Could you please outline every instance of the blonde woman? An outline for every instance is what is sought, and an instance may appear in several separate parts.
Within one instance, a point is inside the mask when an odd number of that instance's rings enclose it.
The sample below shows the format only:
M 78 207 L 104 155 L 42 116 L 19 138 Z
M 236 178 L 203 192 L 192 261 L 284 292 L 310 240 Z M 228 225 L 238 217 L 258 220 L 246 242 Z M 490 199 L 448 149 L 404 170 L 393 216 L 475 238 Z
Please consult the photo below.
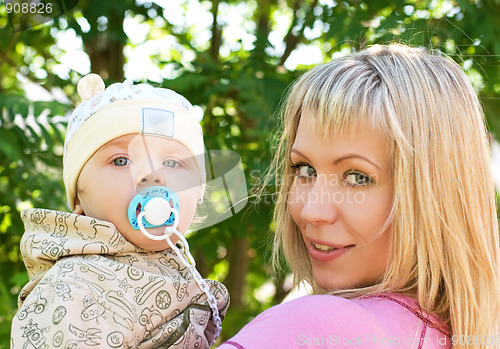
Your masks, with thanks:
M 283 124 L 284 130 L 274 164 L 275 175 L 280 179 L 276 218 L 275 258 L 283 253 L 295 277 L 296 285 L 306 281 L 313 286 L 314 294 L 267 309 L 220 348 L 287 348 L 320 347 L 383 348 L 499 348 L 500 334 L 499 238 L 493 185 L 489 161 L 489 148 L 481 106 L 472 87 L 462 70 L 451 60 L 401 45 L 374 47 L 317 67 L 300 78 L 292 88 L 286 101 Z

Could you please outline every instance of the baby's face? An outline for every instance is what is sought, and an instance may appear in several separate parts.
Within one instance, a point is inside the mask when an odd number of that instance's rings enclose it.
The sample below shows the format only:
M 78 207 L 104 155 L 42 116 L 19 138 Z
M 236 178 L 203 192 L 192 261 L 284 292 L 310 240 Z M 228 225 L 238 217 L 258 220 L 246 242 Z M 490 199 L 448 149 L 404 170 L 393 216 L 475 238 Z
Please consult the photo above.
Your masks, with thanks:
M 157 251 L 169 248 L 165 241 L 153 241 L 131 226 L 128 219 L 127 210 L 131 201 L 137 193 L 146 188 L 153 186 L 165 186 L 171 188 L 180 198 L 179 222 L 178 229 L 182 234 L 187 230 L 193 218 L 200 190 L 200 177 L 192 154 L 186 147 L 177 141 L 155 136 L 131 134 L 119 137 L 105 144 L 90 158 L 83 168 L 77 182 L 77 197 L 76 204 L 80 206 L 86 216 L 92 217 L 113 223 L 121 234 L 131 243 L 146 250 Z M 149 232 L 155 235 L 162 235 L 166 226 L 154 228 L 147 228 Z

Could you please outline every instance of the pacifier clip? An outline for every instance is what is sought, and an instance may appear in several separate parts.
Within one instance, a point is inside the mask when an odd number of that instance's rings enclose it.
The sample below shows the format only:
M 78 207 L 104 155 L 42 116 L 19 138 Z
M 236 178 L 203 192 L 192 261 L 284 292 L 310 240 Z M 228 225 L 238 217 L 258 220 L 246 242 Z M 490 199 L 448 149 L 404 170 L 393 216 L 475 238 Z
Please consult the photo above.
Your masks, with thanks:
M 152 186 L 140 192 L 134 197 L 129 205 L 128 212 L 128 218 L 130 223 L 133 228 L 139 230 L 147 237 L 153 240 L 165 240 L 169 246 L 179 257 L 183 265 L 191 271 L 194 279 L 201 291 L 207 295 L 207 300 L 212 312 L 216 326 L 214 338 L 209 345 L 213 346 L 221 332 L 221 320 L 215 296 L 211 293 L 208 285 L 197 270 L 195 261 L 189 250 L 189 245 L 186 239 L 178 230 L 180 201 L 176 193 L 169 188 L 162 186 Z M 154 235 L 148 232 L 146 228 L 160 227 L 161 226 L 166 226 L 163 235 Z M 178 244 L 173 244 L 169 237 L 176 235 L 179 239 Z

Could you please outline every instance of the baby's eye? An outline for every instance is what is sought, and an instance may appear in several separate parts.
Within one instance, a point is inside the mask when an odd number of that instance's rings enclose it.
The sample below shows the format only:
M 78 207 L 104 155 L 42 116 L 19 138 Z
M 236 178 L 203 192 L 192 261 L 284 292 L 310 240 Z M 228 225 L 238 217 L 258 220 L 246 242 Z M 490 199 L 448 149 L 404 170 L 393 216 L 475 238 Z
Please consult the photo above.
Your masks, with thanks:
M 296 176 L 302 179 L 306 179 L 308 178 L 315 177 L 316 175 L 316 170 L 312 167 L 309 165 L 305 163 L 295 163 L 297 164 L 292 164 L 291 166 L 295 171 Z
M 372 183 L 372 179 L 367 175 L 361 172 L 355 171 L 350 171 L 345 174 L 343 179 L 346 184 L 354 187 L 359 186 L 364 186 L 368 185 Z
M 130 162 L 130 160 L 125 157 L 119 157 L 113 160 L 113 164 L 116 166 L 125 166 L 129 164 Z
M 179 162 L 171 159 L 167 160 L 166 159 L 163 163 L 164 166 L 169 167 L 176 167 L 180 165 Z

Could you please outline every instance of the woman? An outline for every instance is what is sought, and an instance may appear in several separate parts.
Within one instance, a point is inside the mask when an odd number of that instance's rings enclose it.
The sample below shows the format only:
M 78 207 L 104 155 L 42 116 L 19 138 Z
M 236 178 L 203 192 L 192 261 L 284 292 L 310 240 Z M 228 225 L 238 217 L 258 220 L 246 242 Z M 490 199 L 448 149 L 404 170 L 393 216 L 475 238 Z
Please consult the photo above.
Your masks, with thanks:
M 490 171 L 488 143 L 481 106 L 473 89 L 462 70 L 451 60 L 429 54 L 422 50 L 399 45 L 373 47 L 356 54 L 338 59 L 307 72 L 292 88 L 286 101 L 283 124 L 284 130 L 274 163 L 274 172 L 282 174 L 275 215 L 277 226 L 275 242 L 275 261 L 283 253 L 295 277 L 296 285 L 306 281 L 312 285 L 314 294 L 267 309 L 220 348 L 358 347 L 372 348 L 499 348 L 499 323 L 500 297 L 499 274 L 499 240 L 493 183 Z

